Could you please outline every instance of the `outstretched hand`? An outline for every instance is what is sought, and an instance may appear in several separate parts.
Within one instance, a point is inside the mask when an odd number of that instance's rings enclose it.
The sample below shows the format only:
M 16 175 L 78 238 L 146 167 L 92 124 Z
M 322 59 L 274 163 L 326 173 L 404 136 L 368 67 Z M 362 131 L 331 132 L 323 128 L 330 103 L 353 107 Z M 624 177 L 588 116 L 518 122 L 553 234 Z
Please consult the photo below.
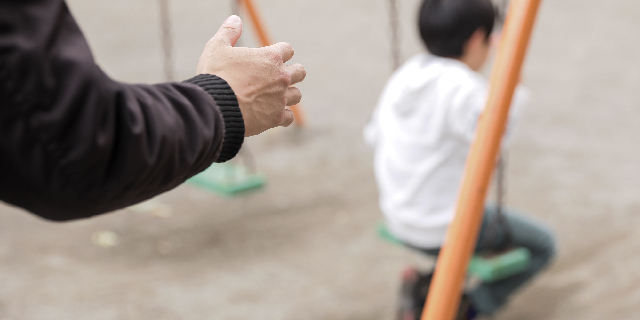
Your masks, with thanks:
M 226 19 L 216 34 L 207 42 L 197 67 L 197 74 L 213 74 L 225 80 L 230 86 L 236 95 L 245 123 L 245 136 L 255 135 L 277 126 L 289 126 L 294 120 L 293 112 L 285 107 L 297 104 L 301 99 L 302 95 L 299 89 L 290 86 L 303 80 L 307 73 L 301 64 L 284 65 L 294 56 L 294 51 L 290 44 L 282 42 L 264 48 L 254 48 L 234 47 L 242 32 L 242 23 L 239 17 L 234 15 Z

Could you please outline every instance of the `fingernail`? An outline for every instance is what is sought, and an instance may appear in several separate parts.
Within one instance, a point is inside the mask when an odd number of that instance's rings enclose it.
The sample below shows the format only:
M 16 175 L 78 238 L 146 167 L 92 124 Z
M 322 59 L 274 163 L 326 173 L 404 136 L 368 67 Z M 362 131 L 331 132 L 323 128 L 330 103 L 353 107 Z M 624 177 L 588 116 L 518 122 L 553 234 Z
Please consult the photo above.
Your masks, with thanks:
M 224 24 L 232 24 L 239 23 L 241 20 L 239 16 L 235 15 L 230 15 L 224 22 Z

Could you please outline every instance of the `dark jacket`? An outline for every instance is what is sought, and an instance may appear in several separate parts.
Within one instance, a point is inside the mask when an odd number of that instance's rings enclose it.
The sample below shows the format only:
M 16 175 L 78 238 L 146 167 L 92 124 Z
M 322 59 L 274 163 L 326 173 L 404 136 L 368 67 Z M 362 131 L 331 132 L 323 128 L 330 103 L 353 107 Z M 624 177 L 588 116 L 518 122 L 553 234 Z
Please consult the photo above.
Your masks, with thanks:
M 167 83 L 152 85 L 136 85 L 121 83 L 109 78 L 95 63 L 86 41 L 63 0 L 0 0 L 0 200 L 26 209 L 44 218 L 58 221 L 88 217 L 125 207 L 171 189 L 208 167 L 214 161 L 223 162 L 235 156 L 244 140 L 244 125 L 236 97 L 225 81 L 213 75 L 201 75 L 181 83 Z

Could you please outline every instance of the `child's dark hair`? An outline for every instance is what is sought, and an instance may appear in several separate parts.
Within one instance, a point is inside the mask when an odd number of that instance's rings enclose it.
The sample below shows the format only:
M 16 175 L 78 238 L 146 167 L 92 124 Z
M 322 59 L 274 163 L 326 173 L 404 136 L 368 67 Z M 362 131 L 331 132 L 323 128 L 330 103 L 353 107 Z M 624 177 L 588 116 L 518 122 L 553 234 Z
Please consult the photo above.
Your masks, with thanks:
M 487 41 L 493 29 L 496 18 L 496 11 L 491 0 L 424 0 L 419 13 L 419 28 L 421 37 L 428 50 L 433 54 L 439 56 L 453 58 L 458 58 L 462 56 L 463 50 L 465 44 L 476 30 L 481 29 L 485 31 L 487 35 Z

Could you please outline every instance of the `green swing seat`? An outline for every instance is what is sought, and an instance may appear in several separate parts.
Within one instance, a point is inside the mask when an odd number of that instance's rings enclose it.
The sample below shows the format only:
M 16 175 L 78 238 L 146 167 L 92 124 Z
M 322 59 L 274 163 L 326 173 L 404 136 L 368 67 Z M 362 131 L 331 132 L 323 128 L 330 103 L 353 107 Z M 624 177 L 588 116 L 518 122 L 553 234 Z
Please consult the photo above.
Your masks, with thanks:
M 531 253 L 527 248 L 521 247 L 517 247 L 504 252 L 489 254 L 477 254 L 473 256 L 469 265 L 468 272 L 485 283 L 492 283 L 521 273 L 527 270 L 531 262 Z M 380 238 L 390 243 L 397 245 L 403 245 L 401 241 L 391 234 L 384 223 L 380 223 L 377 228 L 377 232 Z
M 186 181 L 189 183 L 201 187 L 208 190 L 216 192 L 225 196 L 232 196 L 242 192 L 260 188 L 265 185 L 266 181 L 262 175 L 249 172 L 246 167 L 241 165 L 227 162 L 228 163 L 215 163 L 205 170 L 197 175 Z

